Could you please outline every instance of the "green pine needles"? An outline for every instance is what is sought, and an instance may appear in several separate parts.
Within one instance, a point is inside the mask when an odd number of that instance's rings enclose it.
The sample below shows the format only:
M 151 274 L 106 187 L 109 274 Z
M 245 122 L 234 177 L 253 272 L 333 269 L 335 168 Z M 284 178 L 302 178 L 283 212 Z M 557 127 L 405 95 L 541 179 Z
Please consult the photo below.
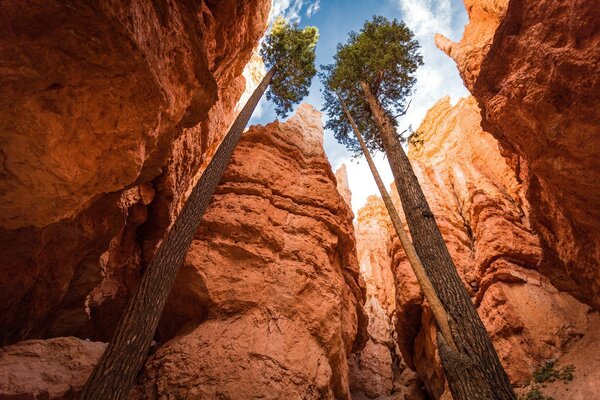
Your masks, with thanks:
M 274 102 L 277 115 L 284 118 L 292 109 L 294 104 L 299 102 L 308 95 L 312 77 L 316 74 L 315 59 L 315 50 L 319 35 L 317 27 L 310 26 L 300 29 L 297 23 L 290 23 L 282 17 L 277 17 L 274 22 L 271 31 L 267 36 L 260 51 L 261 56 L 268 68 L 277 68 L 267 92 L 267 99 Z
M 351 32 L 348 41 L 344 44 L 338 44 L 337 52 L 332 65 L 322 66 L 320 76 L 325 88 L 323 92 L 325 104 L 323 109 L 328 115 L 327 128 L 332 130 L 336 139 L 353 153 L 357 155 L 361 154 L 361 149 L 336 95 L 336 91 L 341 96 L 363 135 L 368 148 L 372 152 L 383 151 L 383 147 L 378 129 L 371 116 L 371 112 L 360 85 L 361 81 L 367 83 L 390 118 L 391 122 L 396 125 L 396 118 L 405 112 L 408 98 L 416 81 L 414 74 L 419 66 L 423 64 L 418 42 L 414 39 L 414 35 L 404 23 L 395 19 L 391 21 L 381 16 L 374 16 L 371 20 L 366 22 L 359 33 Z

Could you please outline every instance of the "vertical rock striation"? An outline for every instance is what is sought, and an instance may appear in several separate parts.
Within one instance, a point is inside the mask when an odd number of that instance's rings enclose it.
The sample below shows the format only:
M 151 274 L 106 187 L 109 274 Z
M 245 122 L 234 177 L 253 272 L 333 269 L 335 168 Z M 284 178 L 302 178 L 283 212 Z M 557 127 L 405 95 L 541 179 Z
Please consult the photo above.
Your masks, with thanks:
M 530 221 L 530 207 L 523 188 L 509 162 L 501 153 L 496 140 L 481 128 L 480 112 L 473 98 L 462 99 L 453 107 L 445 97 L 432 108 L 410 141 L 409 156 L 459 272 L 491 337 L 511 381 L 517 384 L 527 383 L 542 360 L 560 356 L 569 344 L 578 339 L 586 332 L 588 308 L 566 293 L 558 290 L 538 271 L 543 262 L 539 238 Z M 439 398 L 445 390 L 443 374 L 436 354 L 434 321 L 427 307 L 422 304 L 422 296 L 399 244 L 396 240 L 393 247 L 396 286 L 398 339 L 405 361 L 418 372 L 433 398 Z
M 367 298 L 364 306 L 365 312 L 369 320 L 368 329 L 369 339 L 364 349 L 351 360 L 352 392 L 357 393 L 363 393 L 370 398 L 392 394 L 394 379 L 394 370 L 395 344 L 392 317 L 395 311 L 395 288 L 387 248 L 389 237 L 387 212 L 381 200 L 375 196 L 371 196 L 364 207 L 360 209 L 356 224 L 357 252 L 361 275 L 365 281 Z
M 337 182 L 323 151 L 321 117 L 311 106 L 301 105 L 296 114 L 286 122 L 252 127 L 245 133 L 203 219 L 169 299 L 159 329 L 160 340 L 172 339 L 163 345 L 148 363 L 136 395 L 145 398 L 187 398 L 191 397 L 349 399 L 348 365 L 347 360 L 351 352 L 363 346 L 366 326 L 362 312 L 364 293 L 358 274 L 351 208 L 337 191 Z
M 355 225 L 357 245 L 357 252 L 361 275 L 366 283 L 367 298 L 364 309 L 369 321 L 368 328 L 368 340 L 364 349 L 352 356 L 350 361 L 351 387 L 354 399 L 375 398 L 405 399 L 417 400 L 424 398 L 420 381 L 404 362 L 398 343 L 396 329 L 397 315 L 403 311 L 397 310 L 397 300 L 403 296 L 399 293 L 407 287 L 401 282 L 395 282 L 390 253 L 393 232 L 388 214 L 382 200 L 376 196 L 370 196 L 365 204 L 359 211 Z M 406 332 L 409 327 L 403 327 L 401 332 Z M 407 305 L 399 304 L 402 309 Z
M 594 0 L 569 1 L 498 0 L 474 1 L 464 1 L 470 18 L 461 42 L 453 43 L 439 35 L 436 39 L 437 45 L 455 60 L 466 85 L 477 100 L 482 111 L 484 128 L 498 140 L 518 179 L 523 182 L 531 208 L 531 223 L 540 236 L 543 259 L 539 269 L 559 288 L 568 291 L 580 300 L 597 308 L 600 304 L 600 275 L 598 271 L 600 256 L 600 169 L 598 162 L 600 155 L 600 117 L 597 110 L 600 106 L 600 10 Z
M 136 286 L 139 273 L 174 219 L 195 180 L 234 118 L 236 104 L 245 88 L 243 70 L 265 28 L 270 2 L 241 0 L 194 3 L 147 1 L 128 3 L 107 1 L 73 6 L 32 0 L 1 6 L 0 66 L 3 70 L 0 101 L 0 259 L 0 327 L 0 343 L 11 343 L 25 338 L 74 335 L 108 339 L 131 290 Z

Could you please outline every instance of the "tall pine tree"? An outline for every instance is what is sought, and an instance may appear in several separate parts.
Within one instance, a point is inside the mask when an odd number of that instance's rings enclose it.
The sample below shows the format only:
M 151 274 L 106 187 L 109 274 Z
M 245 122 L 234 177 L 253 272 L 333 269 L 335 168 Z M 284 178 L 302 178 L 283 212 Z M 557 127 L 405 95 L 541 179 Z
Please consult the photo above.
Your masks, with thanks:
M 347 42 L 338 46 L 333 64 L 323 67 L 322 77 L 324 85 L 325 110 L 329 118 L 326 127 L 332 129 L 337 140 L 356 153 L 361 151 L 360 143 L 351 133 L 352 127 L 339 96 L 344 99 L 346 109 L 353 116 L 363 134 L 366 148 L 371 151 L 383 151 L 387 156 L 406 217 L 416 252 L 423 265 L 436 293 L 445 309 L 456 348 L 446 341 L 443 335 L 438 335 L 438 345 L 443 366 L 452 394 L 456 400 L 512 400 L 516 399 L 509 380 L 501 364 L 489 337 L 461 280 L 407 156 L 402 147 L 395 117 L 406 110 L 406 103 L 415 82 L 414 74 L 422 62 L 417 41 L 403 22 L 375 16 L 371 21 L 367 21 L 359 33 L 351 33 Z
M 89 400 L 106 399 L 126 399 L 128 394 L 145 359 L 172 286 L 203 215 L 255 108 L 267 88 L 267 98 L 275 103 L 277 115 L 284 116 L 307 95 L 312 78 L 315 74 L 315 49 L 318 38 L 318 30 L 314 27 L 299 28 L 298 24 L 290 24 L 282 18 L 277 18 L 273 24 L 271 31 L 264 41 L 261 53 L 269 70 L 239 114 L 194 188 L 154 258 L 146 268 L 139 285 L 129 302 L 117 326 L 110 343 L 89 378 L 82 392 L 81 399 Z

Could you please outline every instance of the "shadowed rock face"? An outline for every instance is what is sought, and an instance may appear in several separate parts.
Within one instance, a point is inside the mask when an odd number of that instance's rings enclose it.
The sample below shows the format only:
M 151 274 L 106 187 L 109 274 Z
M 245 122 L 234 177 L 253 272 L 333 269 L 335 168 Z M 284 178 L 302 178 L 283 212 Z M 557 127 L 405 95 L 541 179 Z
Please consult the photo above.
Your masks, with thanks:
M 31 340 L 0 348 L 0 398 L 7 399 L 77 399 L 80 391 L 83 387 L 89 375 L 106 347 L 105 343 L 91 342 L 72 337 L 44 340 Z
M 130 3 L 102 1 L 93 4 L 31 1 L 4 4 L 0 22 L 0 64 L 2 68 L 0 106 L 0 310 L 0 344 L 27 338 L 73 334 L 107 340 L 133 287 L 137 284 L 139 273 L 174 220 L 198 174 L 207 163 L 235 115 L 235 106 L 246 86 L 242 73 L 259 39 L 265 30 L 270 1 L 231 0 L 219 2 L 201 1 L 194 5 L 182 2 L 138 1 Z
M 409 145 L 409 156 L 460 275 L 473 300 L 512 382 L 519 384 L 528 383 L 533 370 L 544 360 L 561 356 L 568 346 L 587 332 L 587 314 L 589 307 L 579 302 L 569 294 L 558 290 L 539 271 L 545 261 L 542 257 L 539 238 L 530 221 L 530 209 L 523 186 L 518 180 L 508 160 L 502 156 L 496 140 L 481 128 L 480 112 L 473 98 L 462 99 L 453 107 L 448 98 L 443 98 L 431 109 Z M 399 347 L 407 364 L 415 369 L 433 398 L 439 398 L 445 391 L 444 379 L 435 344 L 435 326 L 431 313 L 422 303 L 422 295 L 398 241 L 394 237 L 391 249 L 396 285 L 396 323 Z M 400 204 L 394 187 L 395 204 Z
M 310 106 L 302 105 L 295 116 L 286 122 L 252 127 L 244 135 L 204 217 L 169 299 L 159 330 L 160 339 L 180 335 L 161 347 L 147 365 L 137 394 L 189 398 L 196 396 L 238 398 L 269 398 L 345 399 L 349 396 L 347 359 L 353 349 L 363 346 L 366 326 L 362 312 L 364 293 L 358 274 L 351 209 L 337 190 L 335 177 L 323 151 L 321 115 Z
M 482 111 L 484 128 L 498 139 L 519 180 L 523 182 L 531 208 L 531 223 L 539 234 L 544 262 L 540 270 L 560 289 L 568 291 L 580 300 L 597 308 L 600 304 L 600 276 L 598 272 L 600 253 L 600 118 L 600 78 L 597 72 L 600 64 L 600 10 L 594 0 L 569 1 L 493 0 L 465 2 L 471 18 L 460 43 L 453 43 L 442 37 L 435 38 L 437 45 L 455 59 L 466 85 L 477 100 Z M 468 57 L 475 52 L 477 57 Z

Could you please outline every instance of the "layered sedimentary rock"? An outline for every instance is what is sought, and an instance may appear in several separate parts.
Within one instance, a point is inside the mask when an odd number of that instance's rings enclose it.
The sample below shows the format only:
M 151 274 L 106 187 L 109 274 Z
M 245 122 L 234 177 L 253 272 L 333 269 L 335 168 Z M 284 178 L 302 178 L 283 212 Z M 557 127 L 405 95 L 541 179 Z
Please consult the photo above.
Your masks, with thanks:
M 137 395 L 146 398 L 267 398 L 344 399 L 349 397 L 348 367 L 347 360 L 352 350 L 364 346 L 366 324 L 362 315 L 365 288 L 360 283 L 350 207 L 338 192 L 336 179 L 323 151 L 321 115 L 310 106 L 303 104 L 288 122 L 252 127 L 245 133 L 203 219 L 169 299 L 159 329 L 160 339 L 175 337 L 160 348 L 146 366 Z
M 231 0 L 222 2 L 168 3 L 160 1 L 116 2 L 106 1 L 70 6 L 65 3 L 32 1 L 3 4 L 0 19 L 0 65 L 2 69 L 0 105 L 0 283 L 0 343 L 10 343 L 20 339 L 72 334 L 107 339 L 145 264 L 174 219 L 196 177 L 208 160 L 234 117 L 236 104 L 246 86 L 242 72 L 266 26 L 270 1 Z
M 409 156 L 460 275 L 473 300 L 512 382 L 518 384 L 528 383 L 533 371 L 543 360 L 559 357 L 568 346 L 586 333 L 588 307 L 567 293 L 559 291 L 540 271 L 544 266 L 539 237 L 530 220 L 530 210 L 523 188 L 509 162 L 502 154 L 494 137 L 482 130 L 480 113 L 474 98 L 461 99 L 454 107 L 445 97 L 432 108 L 410 141 Z M 396 288 L 398 340 L 405 359 L 417 372 L 435 399 L 444 392 L 444 377 L 437 357 L 434 322 L 428 309 L 422 306 L 422 296 L 399 244 L 395 239 L 393 251 Z
M 365 282 L 367 297 L 364 308 L 369 320 L 368 328 L 369 338 L 367 345 L 361 352 L 353 357 L 351 364 L 352 390 L 356 393 L 363 393 L 370 398 L 391 394 L 394 382 L 394 369 L 393 357 L 396 357 L 395 350 L 394 330 L 392 320 L 395 310 L 395 288 L 387 246 L 389 240 L 388 225 L 389 218 L 381 200 L 377 197 L 371 196 L 364 207 L 360 209 L 356 224 L 357 253 L 361 274 Z
M 425 397 L 421 389 L 422 384 L 413 371 L 409 369 L 403 359 L 397 343 L 396 324 L 396 292 L 397 288 L 392 268 L 392 261 L 389 250 L 392 243 L 390 220 L 383 201 L 378 196 L 370 196 L 364 206 L 360 209 L 355 223 L 358 259 L 361 275 L 365 281 L 367 298 L 364 307 L 368 320 L 368 340 L 365 348 L 351 357 L 350 366 L 351 388 L 353 392 L 353 399 L 373 398 L 388 399 L 403 399 L 418 400 Z
M 598 272 L 600 253 L 600 118 L 598 111 L 600 104 L 600 10 L 594 0 L 571 1 L 492 0 L 488 1 L 465 1 L 470 19 L 461 42 L 453 43 L 442 37 L 436 39 L 437 45 L 455 59 L 466 85 L 477 100 L 482 111 L 483 125 L 502 145 L 504 155 L 509 158 L 519 180 L 523 182 L 531 208 L 531 223 L 539 234 L 543 253 L 542 273 L 550 278 L 556 286 L 571 293 L 579 299 L 597 308 L 600 304 L 600 276 Z

